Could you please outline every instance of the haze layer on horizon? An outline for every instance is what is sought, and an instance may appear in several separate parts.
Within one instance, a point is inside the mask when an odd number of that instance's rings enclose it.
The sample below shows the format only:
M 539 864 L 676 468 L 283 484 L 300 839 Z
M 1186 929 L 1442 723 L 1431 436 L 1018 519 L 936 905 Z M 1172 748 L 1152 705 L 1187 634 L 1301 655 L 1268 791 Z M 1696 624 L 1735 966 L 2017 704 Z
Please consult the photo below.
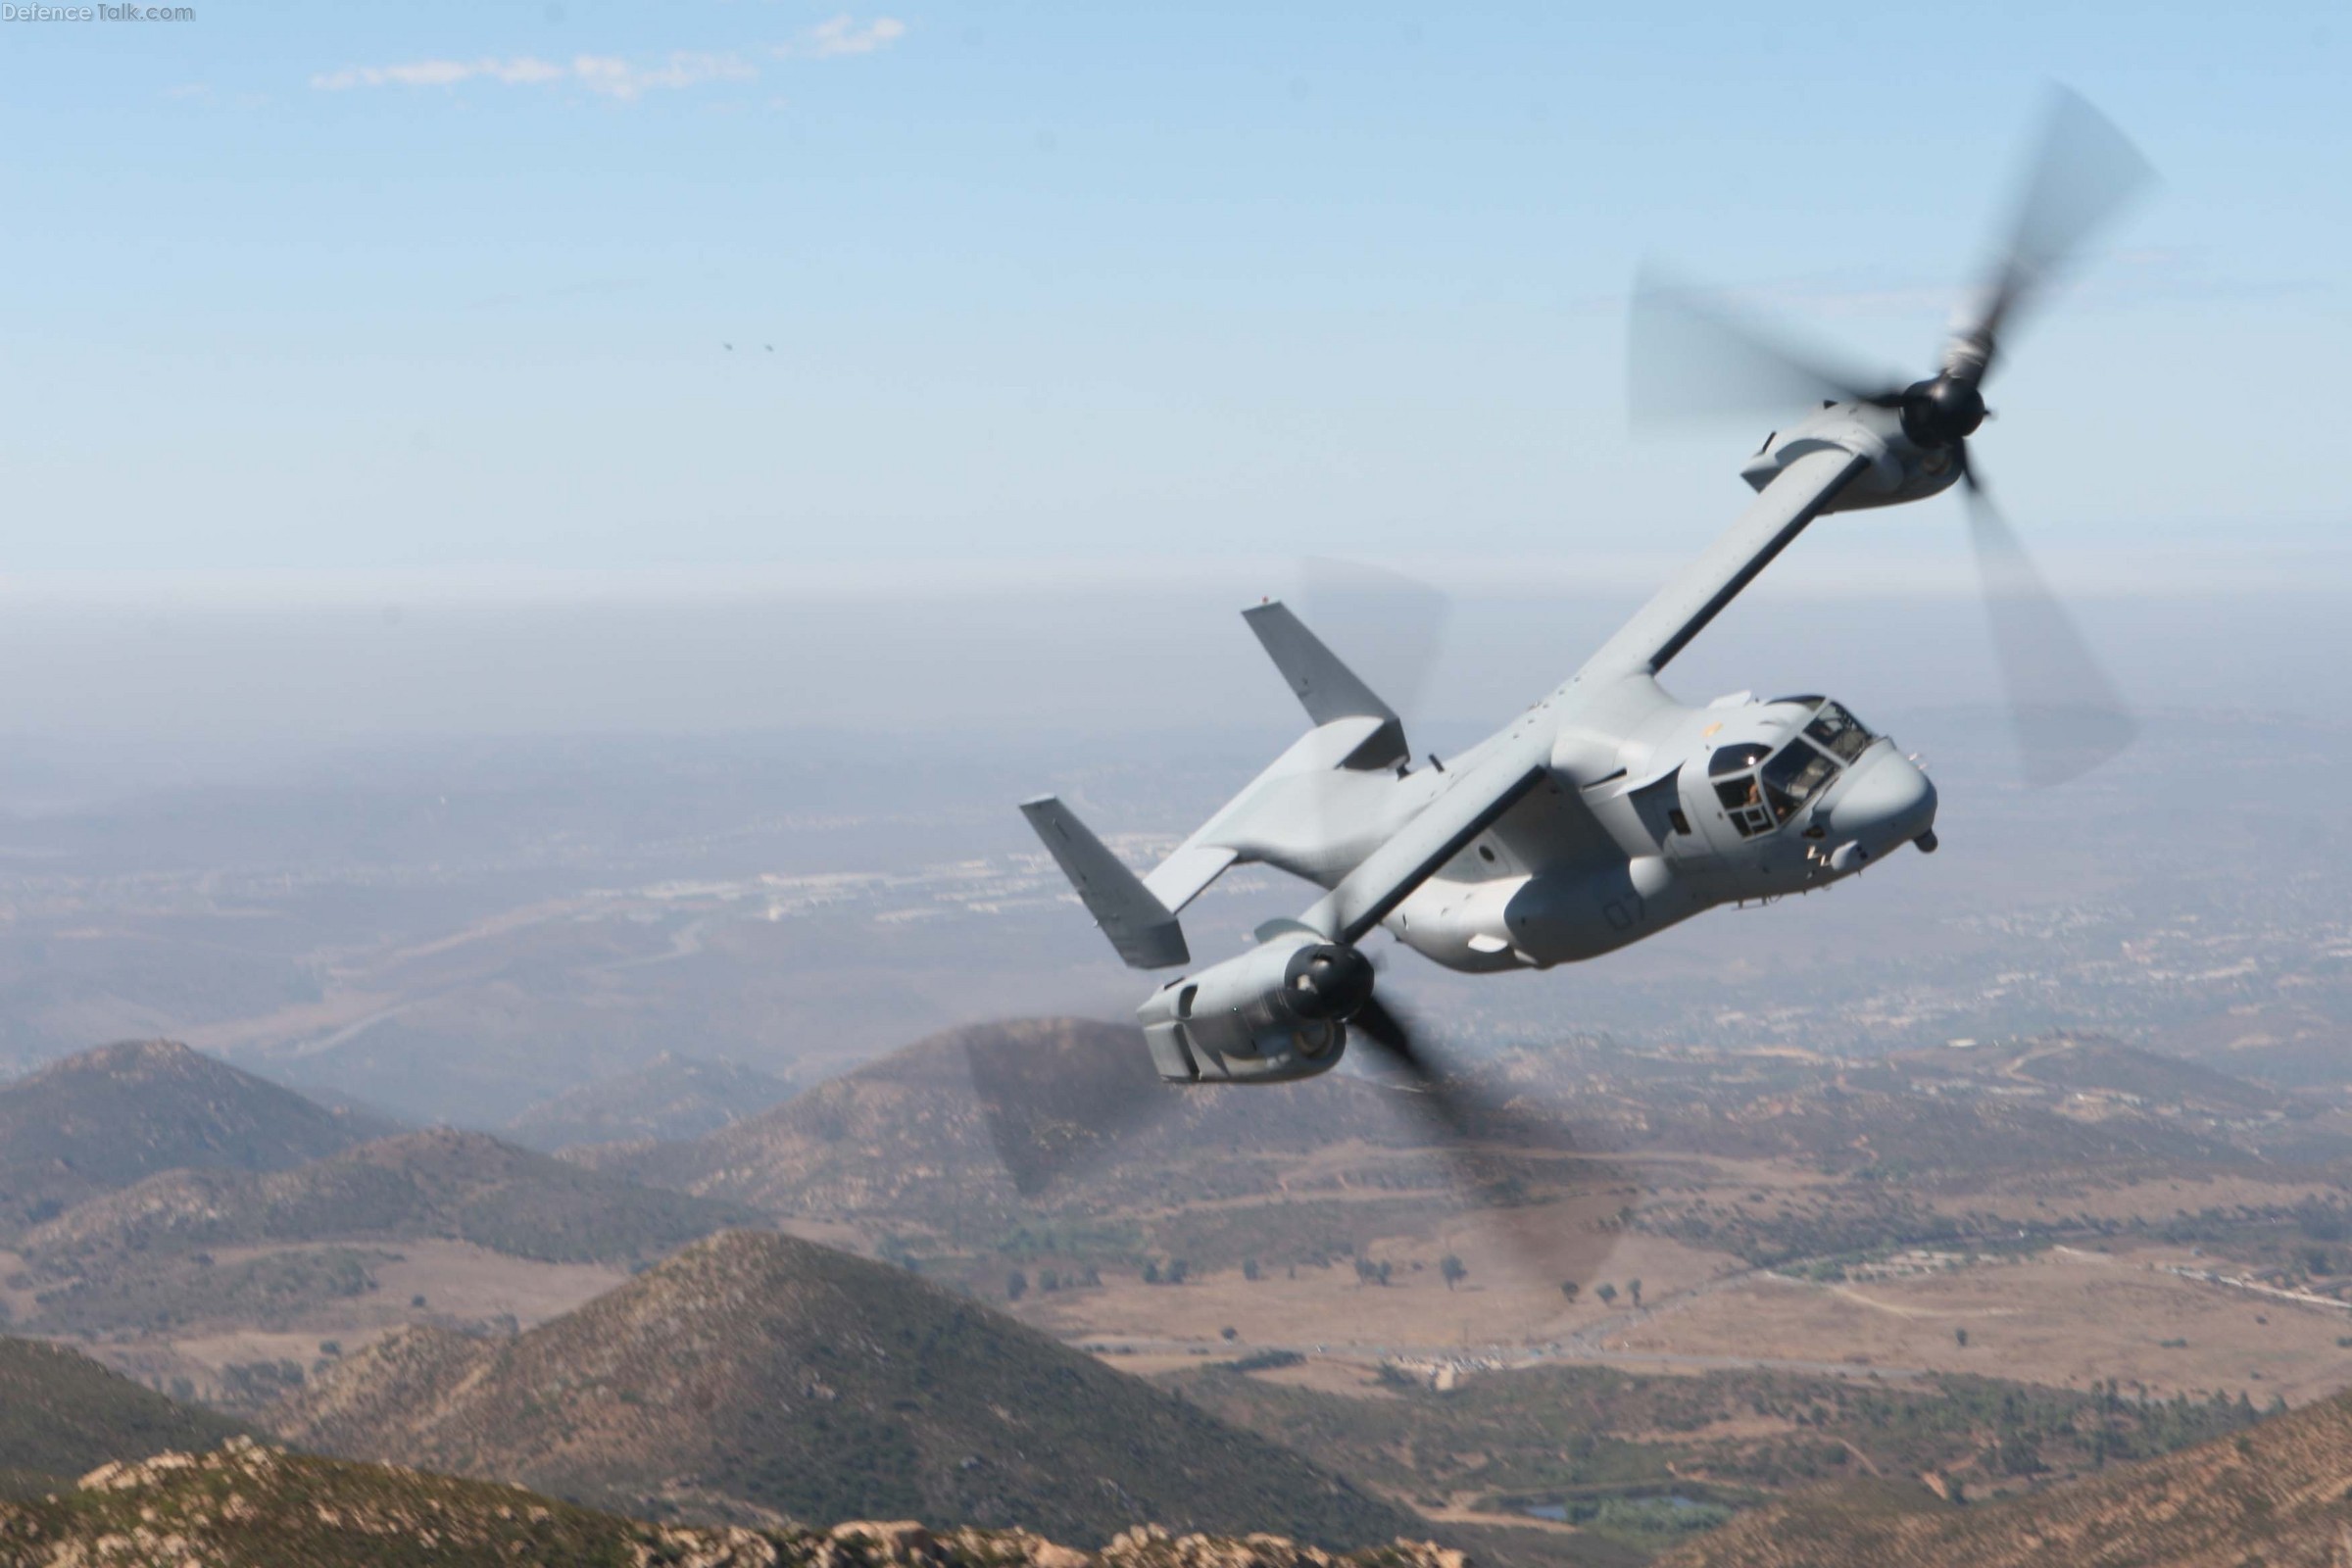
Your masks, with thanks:
M 1431 627 L 1407 623 L 1377 594 L 1315 591 L 1312 565 L 1275 562 L 1258 573 L 1052 582 L 795 593 L 774 584 L 728 595 L 622 594 L 457 597 L 402 592 L 269 602 L 151 596 L 104 601 L 12 593 L 0 621 L 0 731 L 17 751 L 85 779 L 67 798 L 260 776 L 336 752 L 458 738 L 823 732 L 827 750 L 1012 757 L 1031 747 L 1153 756 L 1153 735 L 1280 735 L 1303 721 L 1237 614 L 1264 589 L 1300 605 L 1312 624 L 1411 716 L 1425 747 L 1457 749 L 1562 681 L 1642 596 L 1625 572 L 1580 590 L 1532 567 L 1518 592 L 1487 583 L 1456 594 Z M 1983 612 L 1963 561 L 1925 565 L 1917 589 L 1838 575 L 1836 548 L 1817 535 L 1774 569 L 1780 578 L 1732 609 L 1665 673 L 1667 689 L 1693 703 L 1731 692 L 1830 691 L 1867 715 L 1989 707 L 2002 698 Z M 2069 594 L 2071 608 L 2131 705 L 2159 723 L 2203 710 L 2332 720 L 2352 641 L 2323 559 L 2300 589 L 2271 584 Z

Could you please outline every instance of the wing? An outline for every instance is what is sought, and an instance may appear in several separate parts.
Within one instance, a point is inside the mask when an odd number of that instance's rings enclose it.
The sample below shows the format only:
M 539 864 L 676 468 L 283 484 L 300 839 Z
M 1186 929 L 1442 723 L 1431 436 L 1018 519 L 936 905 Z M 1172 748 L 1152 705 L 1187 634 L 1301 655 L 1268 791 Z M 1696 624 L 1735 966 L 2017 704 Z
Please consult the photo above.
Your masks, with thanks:
M 1869 459 L 1841 448 L 1826 447 L 1789 461 L 1729 530 L 1662 589 L 1587 662 L 1577 678 L 1589 685 L 1596 678 L 1658 672 L 1677 655 L 1870 466 Z
M 1550 766 L 1554 725 L 1540 720 L 1541 709 L 1530 711 L 1446 789 L 1379 846 L 1301 917 L 1301 923 L 1335 940 L 1356 942 L 1446 864 L 1542 788 L 1559 795 L 1555 810 L 1577 813 L 1597 843 L 1607 841 L 1585 802 L 1563 783 Z M 1789 461 L 1734 525 L 1648 603 L 1588 662 L 1576 680 L 1652 673 L 1663 667 L 1870 466 L 1869 459 L 1841 448 L 1826 447 Z
M 1368 856 L 1301 917 L 1301 923 L 1337 940 L 1353 944 L 1374 928 L 1410 894 L 1539 787 L 1560 788 L 1548 770 L 1550 732 L 1525 722 L 1477 765 L 1457 774 L 1454 783 Z

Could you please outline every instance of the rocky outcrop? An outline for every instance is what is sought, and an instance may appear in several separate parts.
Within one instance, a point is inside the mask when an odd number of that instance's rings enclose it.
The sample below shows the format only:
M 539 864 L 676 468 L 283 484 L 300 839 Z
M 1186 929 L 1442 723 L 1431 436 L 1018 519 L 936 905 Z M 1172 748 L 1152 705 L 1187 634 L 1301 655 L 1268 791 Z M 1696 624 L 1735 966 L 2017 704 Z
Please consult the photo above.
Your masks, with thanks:
M 331 1562 L 356 1568 L 428 1561 L 454 1568 L 531 1562 L 610 1562 L 651 1568 L 1468 1568 L 1461 1554 L 1410 1540 L 1366 1551 L 1331 1553 L 1266 1534 L 1228 1540 L 1143 1527 L 1124 1532 L 1098 1552 L 1079 1551 L 1024 1530 L 931 1529 L 914 1522 L 846 1522 L 827 1529 L 665 1526 L 584 1509 L 500 1484 L 465 1481 L 388 1466 L 320 1459 L 238 1439 L 209 1453 L 165 1452 L 139 1462 L 103 1464 L 71 1493 L 0 1509 L 0 1560 L 26 1568 L 138 1568 L 161 1563 L 245 1568 Z

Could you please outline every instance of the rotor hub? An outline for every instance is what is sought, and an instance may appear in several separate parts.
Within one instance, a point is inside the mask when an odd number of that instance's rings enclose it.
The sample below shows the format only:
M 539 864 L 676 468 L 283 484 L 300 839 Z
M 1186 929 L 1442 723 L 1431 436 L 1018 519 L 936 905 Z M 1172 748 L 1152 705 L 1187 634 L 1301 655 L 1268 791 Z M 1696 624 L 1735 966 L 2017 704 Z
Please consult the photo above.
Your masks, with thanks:
M 1371 999 L 1375 976 L 1371 960 L 1353 947 L 1337 944 L 1321 944 L 1299 948 L 1285 969 L 1284 994 L 1289 1008 L 1300 1019 L 1346 1021 L 1354 1016 Z
M 1915 445 L 1929 449 L 1945 448 L 1966 439 L 1980 427 L 1987 415 L 1984 400 L 1976 381 L 1948 371 L 1906 388 L 1901 395 L 1900 411 L 1903 432 Z

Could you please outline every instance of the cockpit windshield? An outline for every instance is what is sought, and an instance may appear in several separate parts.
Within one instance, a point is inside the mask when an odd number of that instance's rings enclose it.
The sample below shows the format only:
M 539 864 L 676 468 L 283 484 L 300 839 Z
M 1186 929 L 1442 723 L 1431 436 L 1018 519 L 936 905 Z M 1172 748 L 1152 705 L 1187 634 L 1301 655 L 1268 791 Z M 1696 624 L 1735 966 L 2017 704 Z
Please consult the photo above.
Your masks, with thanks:
M 1844 762 L 1851 762 L 1876 739 L 1866 727 L 1838 703 L 1824 702 L 1818 714 L 1805 728 L 1805 735 Z
M 1762 766 L 1766 798 L 1771 804 L 1776 820 L 1784 823 L 1835 778 L 1838 766 L 1825 754 L 1800 741 L 1791 741 Z

